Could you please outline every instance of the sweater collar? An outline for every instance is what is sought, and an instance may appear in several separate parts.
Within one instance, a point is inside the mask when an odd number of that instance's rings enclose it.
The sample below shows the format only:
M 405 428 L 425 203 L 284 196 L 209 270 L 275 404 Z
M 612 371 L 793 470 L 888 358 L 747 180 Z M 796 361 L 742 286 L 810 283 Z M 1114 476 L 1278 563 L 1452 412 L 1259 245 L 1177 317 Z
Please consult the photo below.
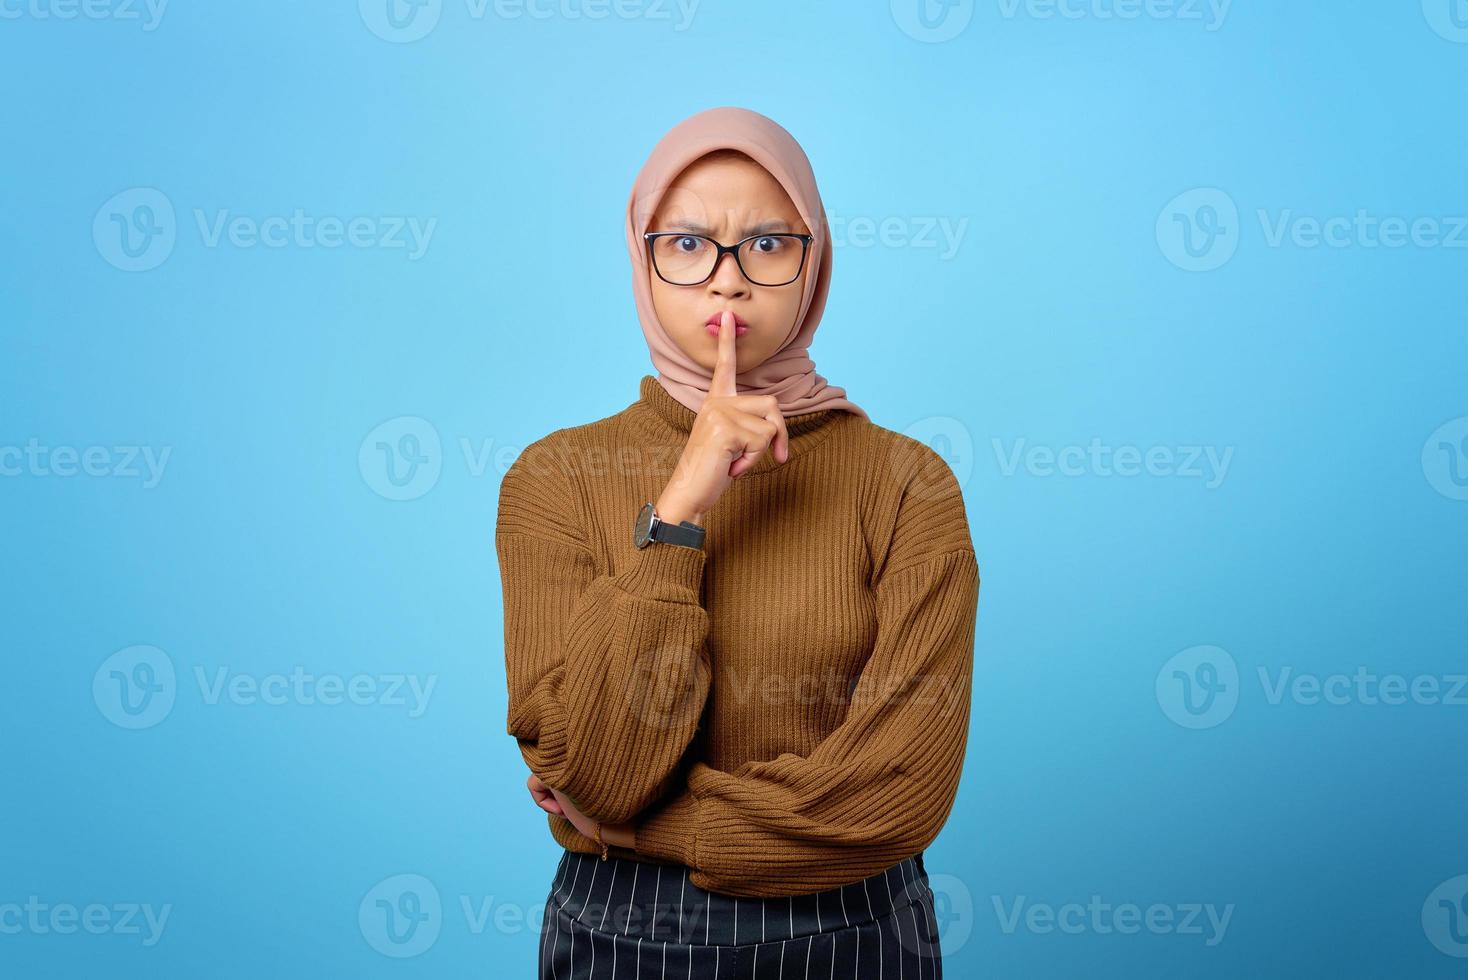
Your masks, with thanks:
M 643 375 L 639 385 L 639 399 L 630 407 L 633 418 L 646 430 L 667 438 L 686 440 L 698 414 L 677 400 L 651 375 Z M 786 416 L 785 423 L 789 438 L 789 461 L 820 444 L 836 429 L 850 420 L 856 420 L 857 416 L 840 409 L 827 409 Z M 748 473 L 757 473 L 776 468 L 781 465 L 768 450 Z

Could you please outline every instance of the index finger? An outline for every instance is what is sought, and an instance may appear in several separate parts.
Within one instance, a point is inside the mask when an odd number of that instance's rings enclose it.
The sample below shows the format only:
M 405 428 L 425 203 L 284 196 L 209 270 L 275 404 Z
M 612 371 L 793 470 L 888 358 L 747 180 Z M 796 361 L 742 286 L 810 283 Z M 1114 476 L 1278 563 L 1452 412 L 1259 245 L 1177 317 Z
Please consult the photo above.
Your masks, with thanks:
M 709 394 L 720 397 L 733 396 L 737 393 L 735 381 L 737 370 L 735 346 L 735 331 L 734 314 L 726 310 L 721 315 L 717 358 L 711 380 Z

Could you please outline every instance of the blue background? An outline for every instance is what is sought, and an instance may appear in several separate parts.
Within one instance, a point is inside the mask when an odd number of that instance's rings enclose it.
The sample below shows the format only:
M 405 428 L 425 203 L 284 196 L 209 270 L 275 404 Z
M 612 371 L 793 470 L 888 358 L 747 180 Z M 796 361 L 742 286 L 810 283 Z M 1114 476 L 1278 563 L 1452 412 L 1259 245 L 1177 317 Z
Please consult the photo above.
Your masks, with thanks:
M 1119 17 L 1112 0 L 1071 0 L 1068 17 L 1004 0 L 929 10 L 929 34 L 911 4 L 701 2 L 690 17 L 650 0 L 597 19 L 573 3 L 515 17 L 452 0 L 418 11 L 421 39 L 393 35 L 380 4 L 170 4 L 150 30 L 147 8 L 104 5 L 66 20 L 64 0 L 5 0 L 1 31 L 0 441 L 5 683 L 0 685 L 0 974 L 17 977 L 422 977 L 530 975 L 557 853 L 507 734 L 500 598 L 492 537 L 499 478 L 517 451 L 549 431 L 620 411 L 651 367 L 632 306 L 621 220 L 633 175 L 666 128 L 710 105 L 741 104 L 779 120 L 810 154 L 838 237 L 831 299 L 812 351 L 820 371 L 887 427 L 928 437 L 961 475 L 983 577 L 967 770 L 949 824 L 928 852 L 951 977 L 1463 976 L 1468 941 L 1433 939 L 1429 895 L 1468 870 L 1465 705 L 1270 698 L 1278 672 L 1444 678 L 1464 672 L 1465 422 L 1465 244 L 1380 247 L 1353 229 L 1340 247 L 1270 239 L 1274 222 L 1368 215 L 1438 221 L 1445 237 L 1466 213 L 1468 11 L 1443 2 L 1246 4 Z M 293 215 L 435 222 L 426 248 L 210 242 L 199 221 Z M 1056 908 L 1096 896 L 1106 904 L 1233 906 L 1224 935 L 1005 927 L 1014 903 Z M 1093 461 L 1054 471 L 1027 450 L 1087 446 L 1211 447 L 1230 464 L 1212 480 L 1181 467 L 1124 477 Z M 33 896 L 49 906 L 170 906 L 160 940 L 113 928 L 63 933 L 3 913 Z M 258 682 L 297 669 L 369 684 L 367 704 L 209 696 L 218 674 Z M 403 873 L 442 905 L 405 958 L 370 912 Z M 136 645 L 171 706 L 135 731 L 113 685 Z M 1209 669 L 1237 670 L 1206 712 L 1168 664 L 1204 644 Z M 16 455 L 30 443 L 95 453 L 94 475 Z M 113 215 L 159 230 L 133 272 Z M 422 713 L 390 685 L 393 674 L 434 684 Z M 159 480 L 125 458 L 127 446 L 168 454 Z M 886 241 L 860 236 L 861 221 L 890 228 Z

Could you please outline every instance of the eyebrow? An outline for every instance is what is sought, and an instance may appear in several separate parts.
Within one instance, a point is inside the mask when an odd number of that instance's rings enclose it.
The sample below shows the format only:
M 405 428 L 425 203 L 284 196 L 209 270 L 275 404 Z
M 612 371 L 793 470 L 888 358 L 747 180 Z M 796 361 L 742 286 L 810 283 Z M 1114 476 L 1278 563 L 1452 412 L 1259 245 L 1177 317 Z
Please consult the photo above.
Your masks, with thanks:
M 756 235 L 780 232 L 787 232 L 791 229 L 789 223 L 782 219 L 772 219 L 746 228 L 743 232 L 741 237 L 748 237 Z M 685 231 L 691 233 L 712 237 L 712 230 L 698 223 L 689 221 L 675 221 L 668 226 L 670 230 Z

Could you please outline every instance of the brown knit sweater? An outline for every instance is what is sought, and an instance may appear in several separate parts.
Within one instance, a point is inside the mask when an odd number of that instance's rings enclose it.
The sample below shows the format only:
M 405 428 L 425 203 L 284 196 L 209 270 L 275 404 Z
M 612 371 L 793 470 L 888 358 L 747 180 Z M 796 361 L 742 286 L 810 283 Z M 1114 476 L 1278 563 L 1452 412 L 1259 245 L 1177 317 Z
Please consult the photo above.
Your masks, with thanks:
M 659 497 L 686 443 L 696 415 L 645 374 L 638 400 L 613 416 L 552 432 L 524 449 L 502 479 L 495 538 L 503 589 L 509 732 L 532 771 L 599 821 L 636 823 L 636 849 L 610 848 L 619 857 L 689 866 L 691 881 L 708 890 L 741 897 L 807 894 L 872 875 L 931 844 L 955 801 L 968 729 L 978 572 L 960 487 L 945 460 L 923 443 L 838 409 L 787 416 L 790 458 L 782 465 L 767 451 L 753 471 L 736 479 L 702 520 L 708 532 L 703 551 L 663 543 L 635 548 L 632 527 L 640 506 Z M 564 816 L 547 814 L 552 838 L 573 852 L 599 852 Z

